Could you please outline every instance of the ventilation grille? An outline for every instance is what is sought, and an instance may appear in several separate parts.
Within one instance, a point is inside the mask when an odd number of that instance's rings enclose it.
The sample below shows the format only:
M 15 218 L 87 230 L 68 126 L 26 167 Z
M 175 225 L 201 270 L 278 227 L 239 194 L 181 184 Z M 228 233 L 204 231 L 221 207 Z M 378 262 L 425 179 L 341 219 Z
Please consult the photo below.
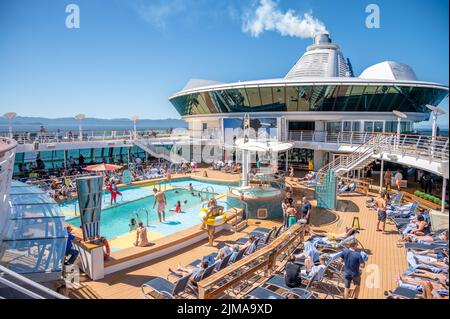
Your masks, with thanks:
M 326 76 L 327 71 L 328 67 L 329 53 L 316 53 L 312 54 L 308 54 L 303 56 L 289 72 L 286 76 L 286 78 L 305 77 L 322 77 Z

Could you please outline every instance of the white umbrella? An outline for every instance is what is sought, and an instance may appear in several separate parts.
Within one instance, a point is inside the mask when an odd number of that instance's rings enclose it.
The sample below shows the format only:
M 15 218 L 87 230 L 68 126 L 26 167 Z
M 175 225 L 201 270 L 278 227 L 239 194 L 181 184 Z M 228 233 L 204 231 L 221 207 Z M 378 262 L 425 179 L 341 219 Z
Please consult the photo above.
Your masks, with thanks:
M 6 113 L 2 116 L 8 120 L 9 132 L 10 138 L 14 137 L 13 136 L 12 129 L 12 120 L 18 115 L 14 112 L 10 112 Z
M 82 120 L 86 118 L 85 114 L 79 114 L 74 117 L 77 120 L 79 120 L 79 139 L 82 140 Z
M 137 115 L 134 115 L 130 117 L 131 121 L 133 121 L 134 131 L 134 138 L 136 139 L 137 136 L 136 123 L 139 118 Z

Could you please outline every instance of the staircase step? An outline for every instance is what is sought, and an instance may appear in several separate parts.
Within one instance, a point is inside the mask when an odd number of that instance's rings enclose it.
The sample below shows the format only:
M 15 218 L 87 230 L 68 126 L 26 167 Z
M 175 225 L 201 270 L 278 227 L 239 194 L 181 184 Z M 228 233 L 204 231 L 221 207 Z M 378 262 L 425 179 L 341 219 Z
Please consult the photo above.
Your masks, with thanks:
M 228 221 L 227 220 L 227 224 L 232 225 L 230 226 L 234 226 L 238 224 L 243 220 L 242 216 L 238 216 L 234 218 L 233 218 Z
M 240 222 L 231 228 L 232 231 L 240 231 L 248 226 L 248 224 L 247 220 L 244 220 Z

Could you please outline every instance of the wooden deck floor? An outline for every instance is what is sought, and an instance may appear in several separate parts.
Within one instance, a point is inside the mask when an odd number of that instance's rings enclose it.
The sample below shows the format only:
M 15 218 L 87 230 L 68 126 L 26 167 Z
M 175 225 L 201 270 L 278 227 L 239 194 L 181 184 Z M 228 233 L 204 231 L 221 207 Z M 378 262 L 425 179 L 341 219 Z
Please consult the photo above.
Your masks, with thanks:
M 363 271 L 360 296 L 361 299 L 376 299 L 385 298 L 384 293 L 385 290 L 393 290 L 397 285 L 393 277 L 406 271 L 407 265 L 405 249 L 397 247 L 398 233 L 394 225 L 386 224 L 386 234 L 376 231 L 377 219 L 377 214 L 375 210 L 369 210 L 365 204 L 368 197 L 359 195 L 351 196 L 345 196 L 338 197 L 338 211 L 330 211 L 323 209 L 314 208 L 312 219 L 313 230 L 321 230 L 339 233 L 344 232 L 346 227 L 351 227 L 355 216 L 359 219 L 361 229 L 358 239 L 362 244 L 369 254 L 369 258 Z M 297 193 L 306 193 L 312 197 L 312 192 L 301 187 L 294 187 Z M 317 201 L 312 200 L 313 207 L 315 207 Z
M 363 272 L 360 299 L 373 299 L 384 298 L 384 290 L 395 289 L 396 284 L 393 277 L 403 272 L 407 267 L 406 258 L 404 248 L 397 248 L 397 240 L 398 236 L 393 225 L 386 225 L 387 235 L 376 231 L 377 216 L 375 211 L 365 208 L 366 196 L 357 196 L 339 197 L 338 211 L 331 211 L 314 208 L 312 220 L 313 229 L 318 230 L 330 231 L 338 233 L 344 231 L 346 227 L 352 226 L 353 218 L 358 216 L 361 228 L 358 239 L 368 251 L 369 259 Z M 186 265 L 196 259 L 216 250 L 216 248 L 206 246 L 206 240 L 187 247 L 181 251 L 153 261 L 109 275 L 103 279 L 95 282 L 87 280 L 83 284 L 83 288 L 72 295 L 76 298 L 105 298 L 136 299 L 143 298 L 140 287 L 145 282 L 157 276 L 164 277 L 168 276 L 168 268 L 175 268 L 179 265 Z M 227 242 L 232 242 L 258 226 L 269 227 L 280 223 L 272 221 L 250 221 L 249 226 L 240 233 L 222 232 L 216 241 L 218 247 Z M 311 192 L 294 184 L 296 197 L 297 198 L 304 194 L 311 196 Z M 311 202 L 315 207 L 315 201 Z

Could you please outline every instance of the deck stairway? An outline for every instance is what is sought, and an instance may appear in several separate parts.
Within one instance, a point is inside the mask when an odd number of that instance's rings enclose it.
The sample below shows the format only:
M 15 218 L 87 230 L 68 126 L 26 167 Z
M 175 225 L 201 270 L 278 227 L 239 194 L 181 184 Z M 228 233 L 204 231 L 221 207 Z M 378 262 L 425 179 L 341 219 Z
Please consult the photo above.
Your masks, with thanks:
M 369 140 L 365 143 L 361 145 L 350 154 L 348 155 L 340 156 L 328 164 L 321 168 L 318 172 L 319 176 L 324 176 L 330 171 L 334 171 L 336 176 L 341 176 L 353 170 L 361 169 L 365 167 L 374 161 L 374 155 L 380 154 L 384 146 L 391 142 L 392 137 L 390 136 L 380 134 L 374 136 Z
M 239 215 L 227 221 L 227 223 L 230 227 L 230 230 L 233 232 L 238 232 L 247 227 L 248 225 L 248 224 L 247 220 L 242 217 L 242 215 Z
M 136 139 L 132 141 L 134 145 L 137 146 L 156 158 L 162 158 L 173 163 L 181 163 L 186 161 L 183 157 L 179 155 L 172 152 L 168 149 L 162 145 L 160 146 L 156 146 L 151 140 L 141 139 Z

